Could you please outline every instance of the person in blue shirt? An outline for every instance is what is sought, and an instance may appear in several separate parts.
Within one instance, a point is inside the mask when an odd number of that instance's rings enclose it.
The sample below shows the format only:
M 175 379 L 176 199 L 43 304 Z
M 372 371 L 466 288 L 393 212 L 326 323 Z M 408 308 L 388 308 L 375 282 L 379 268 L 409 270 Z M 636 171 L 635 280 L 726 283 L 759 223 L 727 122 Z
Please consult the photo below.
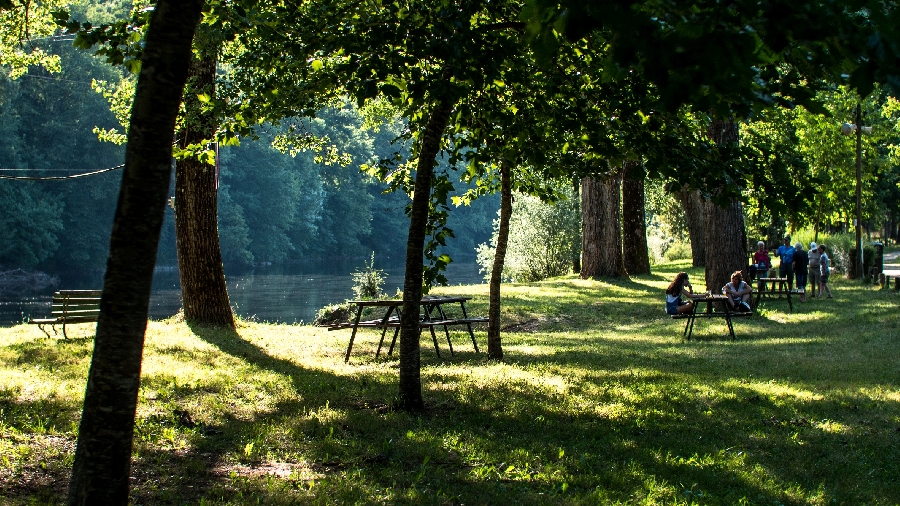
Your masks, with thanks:
M 784 244 L 780 246 L 774 254 L 777 257 L 781 259 L 779 270 L 780 277 L 787 278 L 788 290 L 793 289 L 793 279 L 794 275 L 793 268 L 794 247 L 790 245 L 791 239 L 790 235 L 784 238 Z

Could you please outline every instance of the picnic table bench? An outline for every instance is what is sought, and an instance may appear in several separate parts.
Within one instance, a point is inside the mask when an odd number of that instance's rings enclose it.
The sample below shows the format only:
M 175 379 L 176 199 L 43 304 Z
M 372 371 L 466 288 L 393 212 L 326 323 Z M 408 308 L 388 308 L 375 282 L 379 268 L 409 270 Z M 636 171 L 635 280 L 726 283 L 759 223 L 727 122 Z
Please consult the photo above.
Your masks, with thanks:
M 786 277 L 764 277 L 757 279 L 757 285 L 756 298 L 754 303 L 754 307 L 758 307 L 761 298 L 773 298 L 777 295 L 778 300 L 782 298 L 782 296 L 786 296 L 790 312 L 792 312 L 792 302 L 791 295 L 799 293 L 798 290 L 789 289 Z
M 731 310 L 727 296 L 714 294 L 694 299 L 692 312 L 673 315 L 670 317 L 676 320 L 687 319 L 683 335 L 689 341 L 693 331 L 694 324 L 697 318 L 724 318 L 732 340 L 736 339 L 733 326 L 732 318 L 742 318 L 751 316 L 752 312 L 736 312 Z M 698 308 L 701 303 L 706 303 L 706 310 L 702 312 L 698 312 Z M 715 311 L 713 304 L 718 302 L 721 306 L 721 311 Z
M 63 337 L 67 339 L 66 330 L 66 324 L 97 322 L 100 312 L 100 299 L 102 294 L 102 290 L 61 290 L 54 293 L 52 300 L 50 318 L 32 319 L 27 323 L 36 324 L 50 338 L 50 334 L 44 329 L 44 325 L 51 325 L 54 335 L 58 335 L 54 325 L 62 324 Z
M 383 329 L 376 353 L 377 358 L 380 354 L 388 328 L 394 328 L 394 334 L 387 354 L 392 355 L 400 329 L 401 308 L 404 301 L 397 299 L 391 300 L 361 300 L 349 301 L 357 308 L 354 320 L 350 322 L 328 325 L 328 331 L 349 328 L 353 328 L 345 357 L 345 362 L 349 361 L 356 334 L 359 328 L 378 328 Z M 471 338 L 475 352 L 479 351 L 471 324 L 488 322 L 488 318 L 469 316 L 464 303 L 472 297 L 449 297 L 429 296 L 421 299 L 420 304 L 422 309 L 419 328 L 429 328 L 436 353 L 440 358 L 440 353 L 436 336 L 435 327 L 443 327 L 451 354 L 454 353 L 449 331 L 450 326 L 461 325 L 466 327 Z M 386 310 L 384 316 L 376 319 L 361 321 L 362 311 L 366 308 L 381 308 Z M 449 317 L 447 305 L 452 307 L 458 303 L 462 317 Z
M 894 280 L 894 290 L 900 290 L 900 269 L 884 269 L 880 274 L 880 279 L 882 287 L 886 287 L 890 286 L 890 279 L 893 278 Z

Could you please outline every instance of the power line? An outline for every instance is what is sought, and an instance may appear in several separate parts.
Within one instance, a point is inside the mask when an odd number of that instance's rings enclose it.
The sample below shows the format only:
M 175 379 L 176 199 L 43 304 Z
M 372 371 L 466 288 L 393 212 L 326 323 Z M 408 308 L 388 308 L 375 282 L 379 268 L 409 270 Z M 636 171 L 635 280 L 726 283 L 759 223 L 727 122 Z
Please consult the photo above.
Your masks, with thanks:
M 42 177 L 38 176 L 12 176 L 0 175 L 0 179 L 19 180 L 30 180 L 34 181 L 49 180 L 65 180 L 78 178 L 95 175 L 123 168 L 125 164 L 90 172 L 75 174 L 67 176 L 46 176 Z M 25 170 L 66 170 L 64 169 L 0 169 L 4 171 Z

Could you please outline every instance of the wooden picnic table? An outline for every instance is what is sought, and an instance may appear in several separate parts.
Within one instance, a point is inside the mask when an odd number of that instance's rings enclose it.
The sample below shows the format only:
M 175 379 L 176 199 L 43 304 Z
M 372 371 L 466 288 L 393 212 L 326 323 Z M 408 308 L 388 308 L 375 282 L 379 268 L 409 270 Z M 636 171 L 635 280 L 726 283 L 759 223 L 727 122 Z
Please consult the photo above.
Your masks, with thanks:
M 786 296 L 790 312 L 792 312 L 792 303 L 791 294 L 796 292 L 788 288 L 787 277 L 765 277 L 757 279 L 757 288 L 756 299 L 754 307 L 758 307 L 761 297 L 771 298 L 777 295 L 779 299 L 783 296 Z
M 440 358 L 440 353 L 434 328 L 441 325 L 444 329 L 451 354 L 454 354 L 449 332 L 449 326 L 460 325 L 466 326 L 476 352 L 479 351 L 472 327 L 472 323 L 479 323 L 488 322 L 487 318 L 469 316 L 464 303 L 472 297 L 427 296 L 421 299 L 420 328 L 428 328 L 431 334 L 436 353 Z M 353 328 L 345 357 L 345 362 L 349 361 L 357 330 L 362 327 L 381 328 L 382 332 L 376 354 L 378 358 L 388 328 L 395 328 L 388 354 L 392 354 L 400 328 L 401 309 L 404 301 L 400 299 L 389 299 L 387 300 L 356 300 L 348 302 L 356 306 L 356 313 L 353 321 L 328 326 L 329 331 L 347 328 Z M 364 308 L 382 308 L 385 312 L 383 316 L 376 319 L 360 321 Z M 462 317 L 448 317 L 448 306 L 454 306 L 459 305 Z
M 672 319 L 687 319 L 683 335 L 689 341 L 693 331 L 694 324 L 697 318 L 724 318 L 732 340 L 736 339 L 733 326 L 732 318 L 737 317 L 749 317 L 753 313 L 741 313 L 732 311 L 728 302 L 728 295 L 709 294 L 699 298 L 695 298 L 692 311 L 687 313 L 672 315 Z M 702 303 L 706 303 L 706 310 L 702 312 L 698 311 L 698 308 Z M 715 311 L 713 304 L 719 303 L 722 311 Z

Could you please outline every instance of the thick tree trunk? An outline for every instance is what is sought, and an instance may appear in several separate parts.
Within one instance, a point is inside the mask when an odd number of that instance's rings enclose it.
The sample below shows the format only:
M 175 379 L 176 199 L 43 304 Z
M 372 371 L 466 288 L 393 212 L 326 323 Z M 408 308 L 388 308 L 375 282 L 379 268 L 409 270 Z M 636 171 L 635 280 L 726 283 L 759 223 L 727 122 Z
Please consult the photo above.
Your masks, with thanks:
M 622 191 L 623 250 L 625 269 L 629 275 L 647 274 L 651 272 L 646 230 L 644 184 L 644 174 L 639 162 L 626 162 L 623 168 L 624 173 Z
M 687 189 L 683 189 L 675 193 L 684 210 L 690 238 L 692 254 L 692 264 L 695 268 L 704 266 L 706 259 L 706 237 L 705 210 L 704 201 L 699 191 L 694 191 Z
M 580 275 L 582 279 L 602 277 L 627 277 L 622 254 L 619 187 L 621 175 L 616 173 L 608 175 L 605 180 L 601 181 L 589 177 L 582 180 L 582 267 Z
M 745 226 L 740 201 L 732 201 L 725 209 L 708 200 L 705 204 L 706 229 L 705 234 L 707 247 L 706 260 L 706 288 L 714 293 L 721 293 L 721 288 L 730 281 L 733 272 L 742 271 L 744 280 L 748 279 L 747 244 Z M 738 143 L 738 126 L 733 121 L 713 120 L 708 131 L 709 136 L 718 146 Z
M 172 148 L 171 141 L 191 57 L 191 42 L 200 17 L 203 2 L 199 0 L 173 1 L 159 0 L 151 16 L 131 117 L 122 183 L 111 235 L 109 254 L 93 355 L 89 373 L 68 498 L 69 505 L 127 505 L 133 431 L 140 378 L 143 342 L 147 319 L 153 272 L 171 174 Z
M 191 157 L 177 161 L 175 185 L 175 217 L 177 250 L 185 320 L 191 324 L 231 328 L 235 325 L 226 286 L 217 225 L 217 176 L 215 167 Z M 185 123 L 178 136 L 178 141 L 182 147 L 203 142 L 212 139 L 216 131 L 215 118 L 201 112 L 197 93 L 203 93 L 214 96 L 216 69 L 216 58 L 212 53 L 200 59 L 194 58 L 191 63 L 189 78 L 184 100 L 186 113 Z
M 413 199 L 411 206 L 409 231 L 406 252 L 405 275 L 400 337 L 399 394 L 399 408 L 411 411 L 419 411 L 424 409 L 421 387 L 420 368 L 420 302 L 422 297 L 424 241 L 427 227 L 431 185 L 436 156 L 440 149 L 440 143 L 452 109 L 452 104 L 448 102 L 440 102 L 432 111 L 423 134 L 417 165 Z
M 707 289 L 715 293 L 721 293 L 721 289 L 730 281 L 733 272 L 742 271 L 744 280 L 749 280 L 745 229 L 741 204 L 737 201 L 733 201 L 728 207 L 722 208 L 710 201 L 706 201 L 706 236 L 710 246 L 707 250 L 705 270 Z
M 495 255 L 490 281 L 488 340 L 488 355 L 491 360 L 503 360 L 500 332 L 500 314 L 501 302 L 500 295 L 502 274 L 507 248 L 509 233 L 509 225 L 512 212 L 511 169 L 507 161 L 503 160 L 500 165 L 501 185 L 501 198 L 500 217 Z

